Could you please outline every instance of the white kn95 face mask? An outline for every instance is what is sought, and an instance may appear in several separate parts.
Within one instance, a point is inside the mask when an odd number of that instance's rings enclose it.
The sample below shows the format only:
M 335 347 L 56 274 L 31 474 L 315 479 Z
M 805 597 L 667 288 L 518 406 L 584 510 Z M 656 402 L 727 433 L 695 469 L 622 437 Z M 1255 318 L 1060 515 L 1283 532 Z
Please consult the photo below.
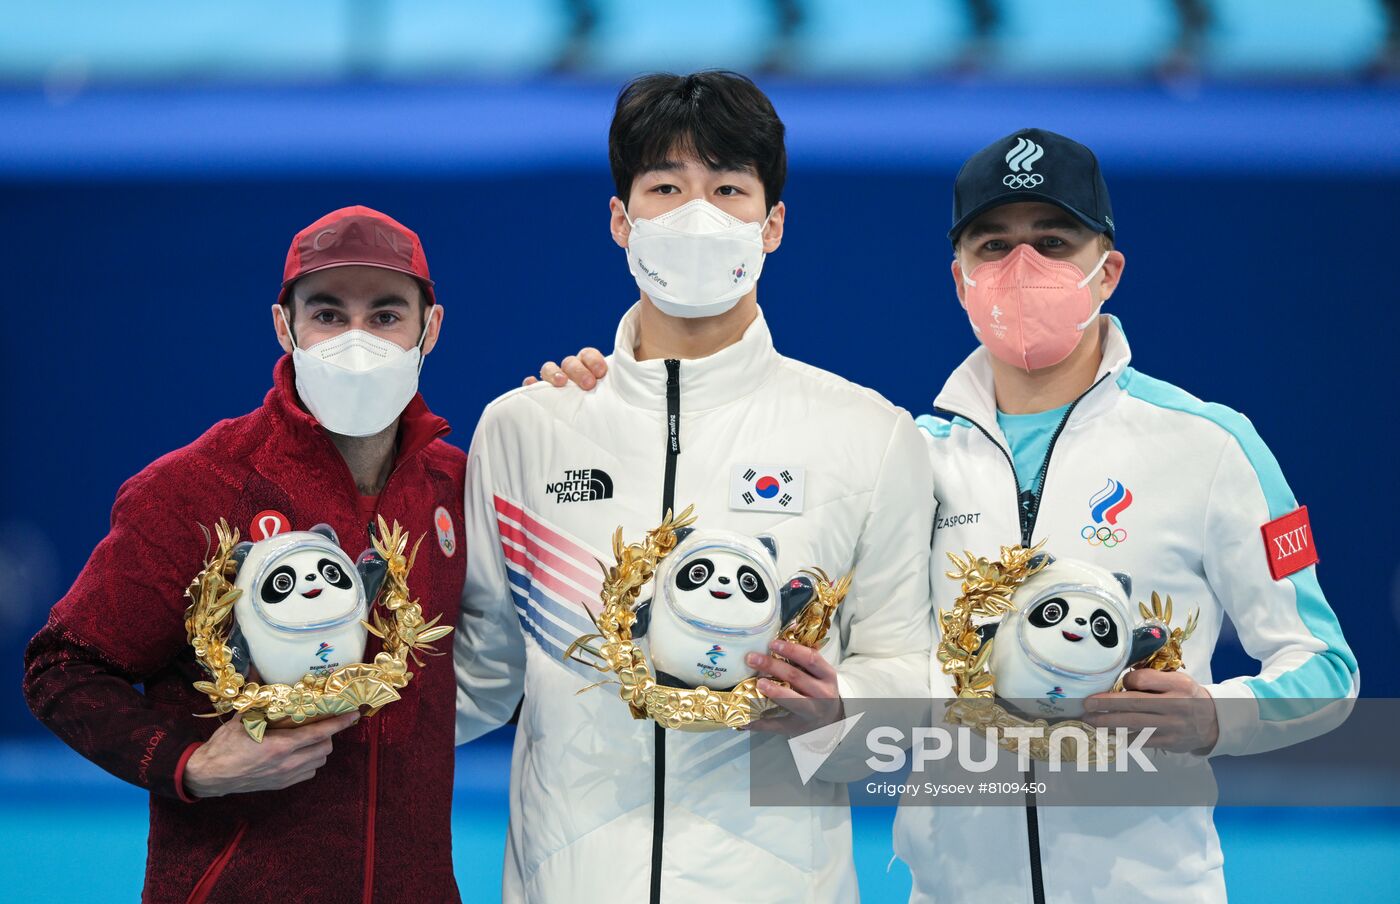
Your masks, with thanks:
M 756 285 L 764 262 L 763 233 L 769 220 L 746 223 L 702 199 L 695 199 L 654 218 L 627 219 L 632 228 L 626 250 L 629 268 L 642 292 L 666 315 L 685 318 L 711 317 L 727 312 Z

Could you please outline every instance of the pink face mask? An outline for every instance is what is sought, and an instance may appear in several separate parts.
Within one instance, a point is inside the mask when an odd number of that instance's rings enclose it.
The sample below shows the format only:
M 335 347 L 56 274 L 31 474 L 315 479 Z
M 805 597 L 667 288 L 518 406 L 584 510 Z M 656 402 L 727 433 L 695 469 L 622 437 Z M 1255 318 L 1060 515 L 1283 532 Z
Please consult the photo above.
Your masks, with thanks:
M 1102 303 L 1095 305 L 1088 285 L 1109 256 L 1106 251 L 1088 276 L 1072 263 L 1046 258 L 1027 244 L 1020 244 L 1001 260 L 983 263 L 962 278 L 965 286 L 963 303 L 975 333 L 991 354 L 1006 363 L 1030 372 L 1063 362 L 1077 345 L 1083 331 L 1096 319 Z

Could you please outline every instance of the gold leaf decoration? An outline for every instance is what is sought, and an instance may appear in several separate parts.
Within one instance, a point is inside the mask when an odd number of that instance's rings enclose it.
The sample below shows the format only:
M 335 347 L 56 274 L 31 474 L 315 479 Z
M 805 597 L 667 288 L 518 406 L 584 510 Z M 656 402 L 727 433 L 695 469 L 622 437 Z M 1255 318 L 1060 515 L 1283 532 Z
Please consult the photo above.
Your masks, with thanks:
M 1007 728 L 1038 728 L 1040 736 L 1027 739 L 1030 756 L 1039 761 L 1049 760 L 1052 740 L 1047 719 L 1028 720 L 1010 712 L 996 700 L 995 679 L 990 667 L 990 656 L 996 638 L 983 639 L 976 629 L 979 624 L 998 618 L 1014 608 L 1012 597 L 1021 584 L 1044 567 L 1045 559 L 1038 559 L 1044 542 L 1033 547 L 1001 547 L 999 560 L 993 561 L 964 550 L 965 559 L 951 553 L 947 554 L 955 569 L 946 573 L 949 578 L 960 581 L 960 594 L 951 609 L 938 610 L 938 622 L 942 636 L 937 652 L 943 671 L 953 677 L 955 698 L 947 703 L 946 722 L 966 726 L 977 733 L 996 730 L 1001 748 L 1016 751 L 1017 739 L 1006 735 Z M 1062 758 L 1069 760 L 1077 758 L 1073 738 L 1059 737 Z M 1069 720 L 1055 723 L 1056 727 L 1077 727 L 1092 736 L 1093 728 L 1080 721 Z M 1092 764 L 1099 753 L 1096 745 L 1086 751 Z M 1110 738 L 1108 760 L 1116 754 L 1114 739 Z
M 996 699 L 995 680 L 989 664 L 995 638 L 983 641 L 975 626 L 1001 616 L 1014 607 L 1011 600 L 1017 588 L 1045 565 L 1037 559 L 1044 542 L 1033 547 L 1002 547 L 998 562 L 964 552 L 965 558 L 947 554 L 955 569 L 946 573 L 949 578 L 961 581 L 961 592 L 951 609 L 938 610 L 938 621 L 942 637 L 937 652 L 943 671 L 953 677 L 956 698 L 949 702 L 945 718 L 949 723 L 963 725 L 979 733 L 995 728 L 1003 749 L 1016 751 L 1017 739 L 1006 735 L 1007 728 L 1039 728 L 1039 736 L 1028 738 L 1029 753 L 1035 760 L 1049 761 L 1052 746 L 1051 723 L 1044 719 L 1027 720 L 1006 710 Z M 1174 629 L 1167 644 L 1144 662 L 1142 666 L 1171 671 L 1181 667 L 1180 645 L 1194 631 L 1199 611 L 1193 612 L 1185 629 Z M 1154 591 L 1151 610 L 1141 602 L 1138 609 L 1145 620 L 1168 626 L 1173 608 L 1170 596 L 1164 603 Z M 1101 753 L 1109 763 L 1117 756 L 1117 736 L 1108 736 L 1106 747 L 1089 746 L 1088 763 L 1096 763 Z M 1076 742 L 1071 732 L 1058 736 L 1059 755 L 1066 761 L 1076 759 Z M 1078 728 L 1093 738 L 1094 728 L 1079 720 L 1056 721 L 1053 728 Z M 1115 689 L 1121 689 L 1121 677 Z
M 240 533 L 221 518 L 215 528 L 212 552 L 184 594 L 191 601 L 185 616 L 186 632 L 199 663 L 214 680 L 194 682 L 194 687 L 212 700 L 216 716 L 237 712 L 251 738 L 260 742 L 269 726 L 298 725 L 365 707 L 371 717 L 385 705 L 401 698 L 399 692 L 413 677 L 407 666 L 409 657 L 418 662 L 418 654 L 437 655 L 431 644 L 451 632 L 452 626 L 435 626 L 441 615 L 425 623 L 419 602 L 411 598 L 407 582 L 422 536 L 406 556 L 408 533 L 395 521 L 391 526 L 379 515 L 377 535 L 371 539 L 375 551 L 387 564 L 386 576 L 364 626 L 384 643 L 371 664 L 355 663 L 322 675 L 307 674 L 293 685 L 249 682 L 232 667 L 232 654 L 227 645 L 233 607 L 242 592 L 231 584 L 237 573 L 232 554 Z
M 668 729 L 696 732 L 742 728 L 777 706 L 757 690 L 758 676 L 749 677 L 728 691 L 719 691 L 703 686 L 692 689 L 659 685 L 640 647 L 633 642 L 631 630 L 636 619 L 635 608 L 641 589 L 654 578 L 657 566 L 677 545 L 676 531 L 695 523 L 694 506 L 687 506 L 677 517 L 668 512 L 661 525 L 647 533 L 642 543 L 624 544 L 621 527 L 614 531 L 612 546 L 615 566 L 600 564 L 605 576 L 600 596 L 602 608 L 596 618 L 590 614 L 598 632 L 578 637 L 562 655 L 614 677 L 582 690 L 617 682 L 621 698 L 626 701 L 634 719 L 652 719 Z M 815 595 L 793 619 L 779 631 L 779 638 L 818 649 L 829 631 L 833 614 L 850 589 L 851 574 L 834 581 L 817 568 L 806 571 L 816 582 Z

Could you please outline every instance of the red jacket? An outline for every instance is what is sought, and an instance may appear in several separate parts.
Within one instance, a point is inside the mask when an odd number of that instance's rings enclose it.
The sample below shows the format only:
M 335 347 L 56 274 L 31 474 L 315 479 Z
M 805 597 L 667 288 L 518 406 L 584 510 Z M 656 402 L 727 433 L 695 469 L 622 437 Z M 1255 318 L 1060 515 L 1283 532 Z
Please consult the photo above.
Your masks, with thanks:
M 428 902 L 459 900 L 452 870 L 450 820 L 454 751 L 455 689 L 450 636 L 435 645 L 450 655 L 427 659 L 396 703 L 336 735 L 330 760 L 313 779 L 281 791 L 235 794 L 193 802 L 185 796 L 181 781 L 186 760 L 220 723 L 193 715 L 213 711 L 209 700 L 190 686 L 203 675 L 184 634 L 184 589 L 201 567 L 207 545 L 198 525 L 212 526 L 222 515 L 246 537 L 256 514 L 271 509 L 286 515 L 294 530 L 328 522 L 352 559 L 369 545 L 368 520 L 349 470 L 322 427 L 297 404 L 291 359 L 284 356 L 274 370 L 274 387 L 259 410 L 217 424 L 191 445 L 160 458 L 120 487 L 109 532 L 27 650 L 24 692 L 34 715 L 74 749 L 118 777 L 152 791 L 144 902 L 224 901 L 285 903 L 290 900 Z M 444 612 L 444 623 L 455 623 L 467 557 L 461 547 L 466 454 L 439 439 L 450 430 L 416 395 L 401 418 L 398 459 L 378 499 L 377 512 L 406 526 L 412 540 L 426 535 L 408 583 L 427 619 Z M 451 539 L 440 540 L 434 516 L 442 506 L 453 522 Z M 366 661 L 379 650 L 372 635 Z

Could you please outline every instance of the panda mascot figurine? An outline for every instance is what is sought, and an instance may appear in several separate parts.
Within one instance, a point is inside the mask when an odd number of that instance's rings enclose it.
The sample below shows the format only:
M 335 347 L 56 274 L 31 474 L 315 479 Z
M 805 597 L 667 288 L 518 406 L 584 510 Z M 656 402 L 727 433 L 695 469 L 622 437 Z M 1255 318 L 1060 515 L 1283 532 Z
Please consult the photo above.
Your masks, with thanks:
M 310 530 L 282 532 L 257 542 L 241 542 L 232 553 L 238 569 L 233 586 L 241 592 L 234 605 L 235 626 L 228 639 L 237 670 L 249 675 L 249 659 L 262 683 L 294 684 L 308 674 L 321 676 L 362 660 L 367 638 L 363 624 L 388 569 L 383 559 L 369 549 L 354 563 L 340 547 L 334 529 L 320 523 Z
M 815 594 L 814 581 L 801 573 L 783 582 L 777 577 L 777 542 L 769 536 L 752 537 L 724 530 L 683 528 L 676 531 L 678 543 L 655 571 L 652 596 L 638 605 L 632 633 L 634 639 L 646 635 L 651 659 L 663 684 L 693 688 L 703 685 L 715 690 L 727 690 L 756 673 L 745 661 L 749 652 L 767 653 L 769 643 Z
M 1167 631 L 1157 622 L 1133 626 L 1129 601 L 1132 581 L 1127 574 L 1113 573 L 1086 562 L 1045 556 L 1046 566 L 1019 585 L 1012 596 L 1013 608 L 996 623 L 979 628 L 984 637 L 995 636 L 990 658 L 997 696 L 1038 717 L 1056 720 L 1083 716 L 1083 697 L 1110 690 L 1126 669 L 1152 655 L 1166 643 Z

